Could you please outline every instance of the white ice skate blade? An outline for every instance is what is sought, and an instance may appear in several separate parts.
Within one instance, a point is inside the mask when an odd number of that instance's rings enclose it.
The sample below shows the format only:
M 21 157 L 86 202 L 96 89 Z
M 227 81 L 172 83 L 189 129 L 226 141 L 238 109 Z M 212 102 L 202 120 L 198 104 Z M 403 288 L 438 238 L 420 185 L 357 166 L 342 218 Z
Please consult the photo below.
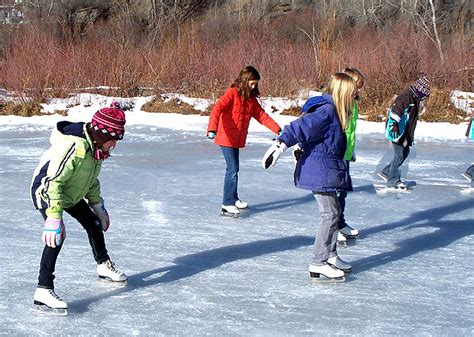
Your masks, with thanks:
M 377 173 L 378 178 L 379 178 L 383 181 L 387 182 L 388 180 L 388 178 L 382 174 L 381 173 Z
M 328 284 L 341 283 L 345 282 L 346 279 L 345 276 L 337 278 L 328 278 L 322 275 L 319 277 L 310 277 L 308 284 Z
M 395 188 L 387 187 L 386 185 L 378 184 L 373 184 L 375 191 L 378 195 L 379 195 L 398 194 L 410 193 L 414 190 L 411 188 L 402 189 L 400 188 Z
M 342 241 L 342 242 L 346 242 L 347 243 L 347 240 L 352 240 L 359 239 L 360 235 L 361 234 L 353 235 L 349 235 L 341 234 L 345 236 L 346 240 L 346 241 Z M 339 241 L 338 242 L 339 244 Z
M 67 309 L 59 308 L 52 308 L 46 305 L 42 304 L 34 304 L 34 306 L 33 311 L 39 314 L 45 315 L 60 316 L 67 316 L 68 312 Z
M 464 173 L 461 174 L 467 181 L 472 182 L 473 182 L 472 178 L 464 172 Z
M 236 214 L 223 211 L 220 212 L 221 216 L 223 216 L 231 218 L 239 218 L 239 215 L 241 214 Z
M 114 281 L 108 277 L 98 276 L 98 279 L 100 283 L 105 284 L 109 286 L 120 287 L 126 287 L 128 283 L 128 280 L 122 281 Z

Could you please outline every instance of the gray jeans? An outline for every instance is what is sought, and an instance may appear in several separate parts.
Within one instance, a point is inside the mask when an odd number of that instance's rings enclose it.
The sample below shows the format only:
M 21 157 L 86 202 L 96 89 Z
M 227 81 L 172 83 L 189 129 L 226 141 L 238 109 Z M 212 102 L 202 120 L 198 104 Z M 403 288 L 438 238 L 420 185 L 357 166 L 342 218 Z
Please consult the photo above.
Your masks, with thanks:
M 329 257 L 337 256 L 337 241 L 338 225 L 341 211 L 336 192 L 312 192 L 318 204 L 319 211 L 321 220 L 319 224 L 313 249 L 313 256 L 311 263 L 315 265 L 321 265 L 325 263 Z

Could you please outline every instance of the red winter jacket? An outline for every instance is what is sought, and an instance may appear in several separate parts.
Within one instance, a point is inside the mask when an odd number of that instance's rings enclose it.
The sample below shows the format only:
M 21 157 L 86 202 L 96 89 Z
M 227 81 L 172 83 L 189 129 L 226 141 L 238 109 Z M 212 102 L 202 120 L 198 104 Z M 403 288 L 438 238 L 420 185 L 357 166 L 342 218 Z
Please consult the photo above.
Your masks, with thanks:
M 241 148 L 245 147 L 249 124 L 252 117 L 278 135 L 281 128 L 262 108 L 255 97 L 246 100 L 238 94 L 237 88 L 233 87 L 226 90 L 225 94 L 217 101 L 211 112 L 207 131 L 217 132 L 214 143 L 223 146 L 237 148 Z

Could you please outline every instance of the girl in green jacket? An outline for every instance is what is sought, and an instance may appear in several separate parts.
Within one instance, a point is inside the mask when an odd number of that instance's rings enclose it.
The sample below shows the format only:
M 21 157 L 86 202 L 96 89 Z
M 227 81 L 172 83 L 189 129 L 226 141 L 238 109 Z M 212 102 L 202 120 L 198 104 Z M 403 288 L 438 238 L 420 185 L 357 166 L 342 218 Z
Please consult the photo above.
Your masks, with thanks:
M 31 187 L 31 193 L 34 204 L 41 214 L 44 220 L 42 240 L 45 244 L 42 255 L 37 288 L 34 297 L 34 303 L 42 309 L 49 308 L 59 314 L 67 314 L 67 303 L 57 296 L 54 290 L 54 274 L 56 261 L 66 236 L 65 226 L 63 220 L 63 212 L 68 213 L 80 223 L 87 233 L 97 265 L 97 272 L 99 277 L 113 282 L 123 283 L 127 280 L 127 276 L 115 268 L 108 255 L 103 232 L 107 231 L 110 225 L 110 220 L 100 193 L 100 185 L 98 177 L 103 161 L 108 158 L 117 141 L 122 139 L 124 134 L 125 115 L 115 101 L 110 108 L 103 108 L 95 113 L 90 123 L 75 123 L 64 121 L 58 123 L 50 138 L 51 146 L 43 155 L 33 177 Z
M 353 106 L 353 110 L 349 121 L 345 130 L 346 140 L 347 138 L 347 145 L 344 159 L 347 161 L 348 169 L 350 161 L 355 161 L 355 144 L 356 128 L 359 111 L 358 101 L 359 97 L 359 93 L 364 84 L 364 78 L 360 71 L 354 68 L 345 68 L 342 72 L 348 75 L 356 82 L 357 94 Z M 339 229 L 337 241 L 342 244 L 346 243 L 347 239 L 354 239 L 358 237 L 359 233 L 357 229 L 353 228 L 347 224 L 344 216 L 345 202 L 347 195 L 347 191 L 339 191 L 338 198 L 341 209 L 341 213 L 338 228 Z

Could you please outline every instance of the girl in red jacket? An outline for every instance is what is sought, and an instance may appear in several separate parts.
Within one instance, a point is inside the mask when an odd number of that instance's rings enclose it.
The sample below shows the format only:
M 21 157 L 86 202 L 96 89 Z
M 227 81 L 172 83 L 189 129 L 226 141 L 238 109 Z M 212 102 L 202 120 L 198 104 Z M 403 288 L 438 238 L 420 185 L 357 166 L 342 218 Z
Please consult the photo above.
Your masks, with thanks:
M 239 149 L 245 147 L 249 124 L 252 117 L 278 135 L 281 130 L 280 126 L 266 113 L 257 101 L 257 97 L 259 96 L 258 83 L 260 76 L 257 70 L 251 66 L 245 66 L 240 72 L 233 84 L 217 102 L 211 112 L 206 136 L 210 139 L 214 139 L 214 143 L 220 146 L 226 163 L 226 170 L 221 214 L 231 216 L 237 217 L 240 213 L 239 209 L 243 209 L 248 207 L 248 203 L 240 200 L 237 193 L 239 162 Z

